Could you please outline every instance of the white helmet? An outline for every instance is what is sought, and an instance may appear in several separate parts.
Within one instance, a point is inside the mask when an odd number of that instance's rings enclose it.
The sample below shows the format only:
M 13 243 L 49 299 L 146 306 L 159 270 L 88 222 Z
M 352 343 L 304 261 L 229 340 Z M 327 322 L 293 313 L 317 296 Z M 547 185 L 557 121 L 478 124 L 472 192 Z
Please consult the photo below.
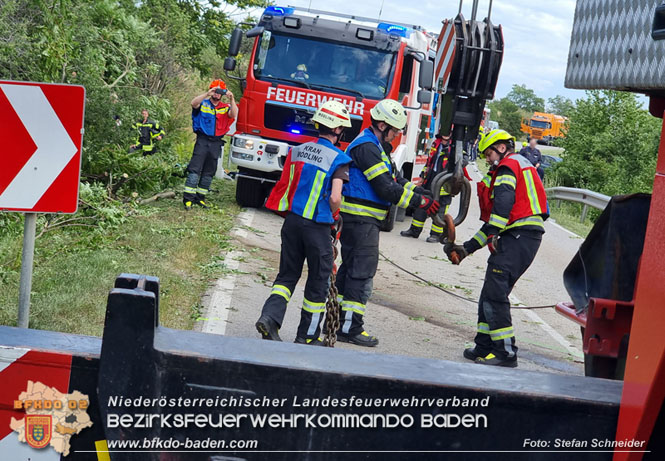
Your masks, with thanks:
M 380 100 L 370 111 L 371 118 L 377 121 L 382 121 L 395 128 L 401 130 L 406 126 L 407 120 L 407 113 L 403 106 L 395 100 L 389 99 Z
M 323 103 L 316 111 L 311 120 L 332 129 L 339 127 L 350 127 L 352 126 L 349 113 L 347 107 L 341 102 L 333 100 L 330 100 Z

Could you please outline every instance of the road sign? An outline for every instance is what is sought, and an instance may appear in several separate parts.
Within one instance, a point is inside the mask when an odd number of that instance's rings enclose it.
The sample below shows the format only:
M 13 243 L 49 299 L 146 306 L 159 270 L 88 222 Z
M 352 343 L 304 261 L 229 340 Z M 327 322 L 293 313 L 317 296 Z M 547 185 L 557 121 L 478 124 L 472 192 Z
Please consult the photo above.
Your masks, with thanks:
M 454 60 L 456 44 L 456 37 L 454 23 L 453 21 L 445 20 L 442 27 L 438 40 L 437 54 L 435 60 L 435 87 L 438 92 L 445 93 L 446 91 L 452 67 Z
M 83 86 L 54 84 L 0 81 L 0 139 L 2 143 L 0 150 L 0 211 L 16 211 L 34 213 L 73 213 L 77 211 L 84 113 L 85 91 Z

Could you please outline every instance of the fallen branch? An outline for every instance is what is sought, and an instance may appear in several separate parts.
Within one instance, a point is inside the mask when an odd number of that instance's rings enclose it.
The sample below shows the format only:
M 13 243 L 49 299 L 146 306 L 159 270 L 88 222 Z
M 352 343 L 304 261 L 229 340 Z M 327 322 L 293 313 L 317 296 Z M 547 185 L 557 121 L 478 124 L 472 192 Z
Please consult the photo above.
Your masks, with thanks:
M 171 191 L 167 191 L 165 192 L 159 193 L 149 198 L 140 200 L 137 202 L 140 204 L 144 204 L 154 202 L 162 198 L 173 198 L 176 196 L 175 192 Z

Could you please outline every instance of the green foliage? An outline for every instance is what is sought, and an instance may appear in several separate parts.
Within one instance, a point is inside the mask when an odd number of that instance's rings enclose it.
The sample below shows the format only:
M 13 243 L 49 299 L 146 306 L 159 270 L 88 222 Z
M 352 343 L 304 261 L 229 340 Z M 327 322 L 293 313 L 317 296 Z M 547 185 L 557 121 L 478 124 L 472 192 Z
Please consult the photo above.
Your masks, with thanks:
M 569 117 L 572 112 L 575 108 L 575 103 L 568 98 L 564 97 L 560 95 L 558 95 L 553 98 L 548 98 L 547 108 L 547 112 L 567 117 Z
M 504 98 L 490 102 L 488 106 L 491 111 L 493 120 L 497 121 L 500 127 L 515 136 L 520 135 L 521 121 L 523 114 L 519 107 L 512 101 L 506 97 Z
M 543 112 L 546 105 L 544 99 L 537 96 L 533 90 L 528 88 L 524 85 L 514 84 L 510 92 L 507 94 L 506 99 L 512 102 L 523 111 L 530 113 L 537 111 Z
M 661 120 L 653 117 L 641 107 L 635 95 L 630 93 L 605 90 L 588 91 L 586 99 L 578 100 L 576 108 L 570 113 L 570 123 L 566 137 L 560 142 L 565 151 L 562 162 L 555 166 L 554 173 L 563 186 L 586 188 L 609 195 L 651 191 L 654 177 L 660 133 Z

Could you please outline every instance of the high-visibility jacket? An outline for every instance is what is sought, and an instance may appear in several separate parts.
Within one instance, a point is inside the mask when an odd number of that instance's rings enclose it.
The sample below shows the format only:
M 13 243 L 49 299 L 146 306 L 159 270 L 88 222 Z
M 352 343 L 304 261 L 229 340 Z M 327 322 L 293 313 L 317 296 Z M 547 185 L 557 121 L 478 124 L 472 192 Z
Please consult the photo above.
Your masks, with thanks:
M 286 160 L 280 179 L 273 189 L 266 203 L 266 208 L 280 212 L 289 211 L 316 222 L 332 224 L 334 222 L 329 202 L 332 186 L 332 177 L 335 171 L 341 166 L 351 162 L 351 158 L 326 139 L 321 138 L 314 142 L 309 142 L 291 148 Z
M 349 170 L 349 182 L 343 186 L 343 196 L 358 199 L 375 203 L 380 205 L 387 210 L 391 206 L 391 202 L 383 199 L 377 195 L 363 171 L 356 166 L 355 163 L 351 163 Z M 381 144 L 376 136 L 368 127 L 358 135 L 348 146 L 346 152 L 350 153 L 353 148 L 365 143 L 372 143 L 376 145 L 381 153 L 381 158 L 390 175 L 394 178 L 395 176 L 390 159 L 386 154 Z M 386 171 L 381 167 L 379 173 Z
M 151 119 L 147 119 L 144 123 L 143 119 L 137 122 L 132 126 L 137 129 L 138 133 L 136 144 L 142 146 L 143 151 L 152 151 L 154 146 L 153 145 L 154 139 L 159 136 L 164 136 L 164 130 L 160 128 L 159 123 Z
M 478 194 L 482 221 L 492 224 L 492 213 L 494 196 L 493 191 L 499 169 L 503 167 L 509 168 L 515 176 L 515 201 L 510 213 L 507 223 L 497 223 L 500 228 L 510 228 L 514 222 L 531 216 L 539 216 L 546 220 L 549 215 L 548 204 L 544 187 L 533 165 L 524 156 L 517 154 L 511 154 L 503 158 L 495 169 L 478 184 Z
M 216 136 L 216 128 L 217 114 L 224 114 L 228 113 L 230 107 L 228 104 L 220 103 L 215 107 L 209 99 L 204 99 L 199 108 L 192 110 L 192 125 L 194 133 L 201 133 L 210 136 Z

